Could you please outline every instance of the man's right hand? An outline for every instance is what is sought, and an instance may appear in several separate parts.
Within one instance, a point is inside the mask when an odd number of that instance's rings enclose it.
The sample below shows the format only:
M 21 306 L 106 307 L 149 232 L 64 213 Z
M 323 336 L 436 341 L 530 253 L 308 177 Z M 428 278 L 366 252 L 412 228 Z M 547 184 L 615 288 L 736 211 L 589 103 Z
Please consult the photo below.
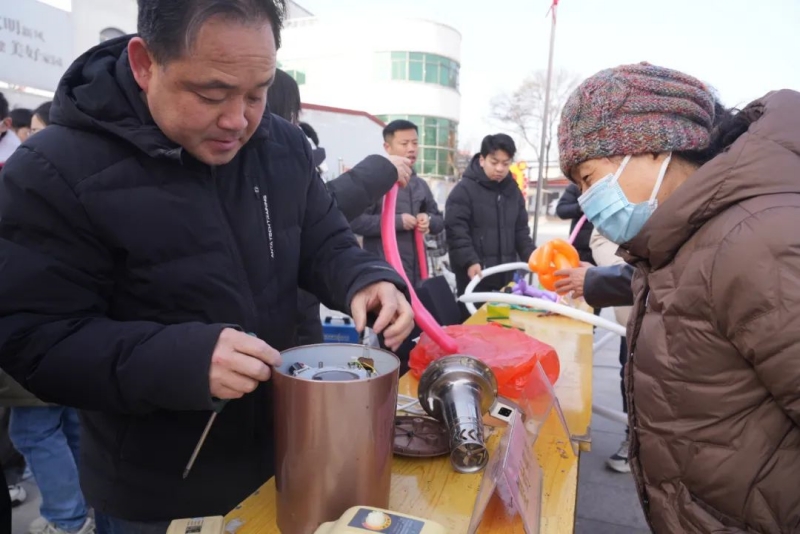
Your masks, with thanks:
M 411 173 L 412 173 L 411 162 L 408 158 L 393 155 L 389 155 L 388 158 L 396 168 L 398 177 L 397 180 L 400 187 L 406 187 L 410 179 Z
M 467 274 L 469 279 L 471 280 L 478 276 L 482 274 L 482 269 L 480 264 L 472 264 L 468 269 Z
M 255 390 L 260 382 L 265 382 L 271 378 L 271 366 L 280 365 L 281 361 L 280 353 L 263 341 L 255 337 L 231 328 L 225 328 L 221 332 L 212 355 L 209 376 L 210 391 L 212 396 L 219 399 L 236 399 Z
M 403 229 L 408 231 L 412 230 L 416 227 L 418 223 L 417 218 L 410 214 L 404 213 L 402 215 Z

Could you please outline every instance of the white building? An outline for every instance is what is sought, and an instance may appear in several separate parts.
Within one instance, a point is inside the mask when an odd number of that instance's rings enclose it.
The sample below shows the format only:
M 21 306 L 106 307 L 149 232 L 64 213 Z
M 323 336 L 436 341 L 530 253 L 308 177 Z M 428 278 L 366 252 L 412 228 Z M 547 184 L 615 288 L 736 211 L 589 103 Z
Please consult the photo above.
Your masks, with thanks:
M 390 28 L 384 18 L 328 18 L 300 17 L 287 20 L 278 57 L 280 66 L 298 80 L 303 101 L 319 105 L 365 111 L 386 122 L 399 118 L 408 119 L 419 126 L 420 148 L 417 169 L 421 175 L 442 178 L 455 176 L 456 137 L 460 114 L 459 78 L 461 34 L 449 26 L 425 20 L 392 18 Z

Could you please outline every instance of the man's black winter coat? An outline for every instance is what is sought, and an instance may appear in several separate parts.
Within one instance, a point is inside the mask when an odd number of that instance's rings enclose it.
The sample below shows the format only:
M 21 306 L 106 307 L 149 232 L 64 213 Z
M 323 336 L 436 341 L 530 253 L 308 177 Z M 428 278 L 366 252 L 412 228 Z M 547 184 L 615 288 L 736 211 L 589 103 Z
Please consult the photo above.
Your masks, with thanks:
M 187 480 L 180 475 L 210 415 L 209 365 L 220 331 L 230 324 L 253 333 L 280 351 L 290 346 L 295 338 L 298 286 L 317 295 L 329 307 L 347 311 L 355 291 L 383 279 L 403 287 L 399 276 L 387 265 L 360 249 L 346 221 L 314 171 L 309 145 L 300 129 L 268 113 L 253 137 L 229 164 L 213 168 L 199 162 L 164 136 L 149 114 L 128 65 L 125 37 L 90 49 L 71 66 L 60 83 L 51 112 L 52 125 L 34 137 L 7 161 L 0 178 L 0 366 L 41 399 L 84 409 L 81 469 L 82 487 L 90 504 L 102 513 L 125 519 L 142 521 L 225 514 L 274 474 L 273 432 L 270 382 L 240 400 L 231 401 L 218 417 Z
M 579 221 L 584 215 L 579 203 L 578 199 L 581 195 L 580 188 L 575 184 L 570 184 L 564 192 L 557 203 L 556 213 L 560 219 L 567 220 L 571 220 L 570 232 L 571 234 Z M 591 236 L 594 228 L 591 222 L 585 220 L 573 244 L 578 252 L 581 260 L 588 263 L 595 264 L 590 245 Z
M 498 183 L 488 179 L 479 162 L 479 155 L 475 155 L 461 179 L 448 196 L 445 212 L 446 235 L 451 266 L 456 277 L 458 294 L 462 295 L 469 282 L 467 271 L 472 264 L 479 264 L 485 268 L 507 263 L 527 260 L 535 248 L 528 223 L 528 215 L 524 199 L 518 186 L 511 174 Z M 508 272 L 489 276 L 478 285 L 477 291 L 500 289 L 513 279 L 513 273 Z

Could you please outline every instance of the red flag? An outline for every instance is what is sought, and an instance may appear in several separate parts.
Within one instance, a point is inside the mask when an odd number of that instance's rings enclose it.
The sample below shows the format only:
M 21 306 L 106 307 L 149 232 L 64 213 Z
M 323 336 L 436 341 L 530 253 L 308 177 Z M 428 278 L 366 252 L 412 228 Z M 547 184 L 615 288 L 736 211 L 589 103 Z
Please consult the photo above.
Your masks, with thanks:
M 555 23 L 556 19 L 556 11 L 558 4 L 559 0 L 552 0 L 552 3 L 549 9 L 547 14 L 548 14 L 552 13 L 553 23 Z

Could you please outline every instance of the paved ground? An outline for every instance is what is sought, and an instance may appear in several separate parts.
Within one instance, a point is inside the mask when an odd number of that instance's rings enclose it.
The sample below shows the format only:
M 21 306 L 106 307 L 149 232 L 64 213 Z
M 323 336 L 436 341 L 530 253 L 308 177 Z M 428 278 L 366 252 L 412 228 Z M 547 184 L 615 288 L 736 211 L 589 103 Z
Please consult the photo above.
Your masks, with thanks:
M 592 450 L 588 453 L 583 453 L 580 460 L 576 534 L 628 534 L 649 532 L 644 519 L 631 475 L 616 473 L 606 468 L 605 460 L 616 452 L 625 436 L 625 426 L 594 415 L 592 421 Z M 596 351 L 594 361 L 593 402 L 598 404 L 621 411 L 621 395 L 619 383 L 619 338 L 615 337 Z M 604 310 L 603 317 L 614 319 L 609 310 Z M 598 332 L 596 340 L 605 334 Z
M 614 473 L 605 467 L 605 460 L 617 450 L 624 437 L 624 426 L 595 416 L 592 422 L 592 451 L 581 456 L 576 529 L 576 534 L 631 534 L 648 532 L 630 475 Z M 618 338 L 614 338 L 596 351 L 594 362 L 594 402 L 615 409 L 621 409 L 621 398 L 619 383 Z M 40 499 L 36 485 L 25 481 L 24 486 L 29 494 L 27 502 L 13 511 L 12 534 L 26 534 L 28 525 L 37 517 Z M 541 225 L 538 242 L 542 243 L 556 237 L 564 237 L 569 227 L 563 223 L 548 222 Z M 613 320 L 611 312 L 605 309 L 603 315 Z M 600 331 L 597 340 L 605 334 Z

